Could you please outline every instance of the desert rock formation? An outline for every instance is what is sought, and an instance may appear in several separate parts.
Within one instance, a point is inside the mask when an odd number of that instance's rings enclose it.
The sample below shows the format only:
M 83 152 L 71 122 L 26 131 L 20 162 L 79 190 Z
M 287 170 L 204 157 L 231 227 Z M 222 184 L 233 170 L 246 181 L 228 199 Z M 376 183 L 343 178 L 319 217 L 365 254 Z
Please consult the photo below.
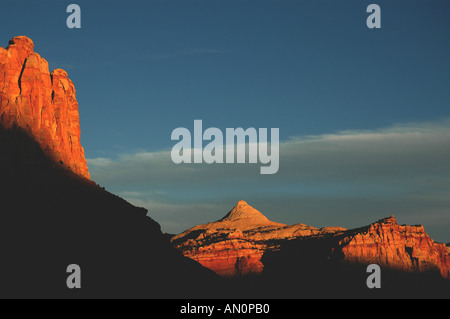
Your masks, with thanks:
M 172 238 L 172 244 L 182 251 L 184 255 L 211 269 L 220 275 L 229 277 L 252 274 L 261 274 L 264 269 L 262 258 L 265 253 L 280 251 L 289 241 L 290 247 L 301 244 L 308 240 L 311 244 L 323 247 L 328 260 L 357 264 L 368 264 L 375 263 L 387 268 L 409 272 L 422 272 L 430 270 L 438 270 L 444 278 L 450 278 L 450 258 L 448 249 L 445 244 L 435 243 L 427 234 L 422 225 L 418 226 L 399 225 L 393 216 L 381 220 L 362 228 L 347 230 L 341 227 L 325 227 L 320 229 L 303 224 L 296 224 L 291 226 L 270 221 L 263 215 L 244 201 L 240 201 L 224 218 L 216 222 L 196 226 Z M 306 260 L 313 257 L 307 255 L 301 256 Z
M 79 175 L 89 179 L 90 177 L 83 149 L 80 142 L 80 130 L 78 104 L 75 95 L 74 85 L 64 70 L 57 69 L 50 73 L 47 61 L 34 51 L 34 45 L 31 39 L 24 36 L 20 36 L 12 39 L 6 49 L 0 47 L 0 114 L 0 125 L 5 129 L 18 128 L 25 131 L 38 142 L 45 154 L 57 164 Z
M 396 220 L 393 215 L 374 223 L 366 227 L 348 232 L 345 237 L 339 241 L 339 250 L 344 255 L 344 259 L 349 262 L 368 264 L 374 263 L 384 267 L 406 271 L 414 271 L 421 272 L 436 269 L 438 269 L 444 278 L 450 278 L 450 257 L 446 245 L 434 242 L 425 231 L 423 225 L 411 226 L 397 224 Z
M 319 229 L 314 227 L 302 224 L 288 225 L 271 221 L 244 201 L 239 201 L 235 207 L 221 220 L 206 224 L 196 226 L 172 238 L 172 243 L 187 256 L 220 275 L 228 277 L 262 273 L 264 267 L 261 261 L 263 254 L 268 250 L 273 250 L 278 248 L 275 240 L 289 240 L 298 237 L 334 233 L 346 230 L 340 227 Z

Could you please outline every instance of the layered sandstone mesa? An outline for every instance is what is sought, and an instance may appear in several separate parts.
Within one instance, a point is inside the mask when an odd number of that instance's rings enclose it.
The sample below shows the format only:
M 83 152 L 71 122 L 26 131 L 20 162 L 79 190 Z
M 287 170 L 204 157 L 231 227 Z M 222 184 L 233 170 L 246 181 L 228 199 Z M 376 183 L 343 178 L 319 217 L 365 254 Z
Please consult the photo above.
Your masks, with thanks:
M 75 95 L 75 87 L 65 71 L 57 69 L 50 73 L 47 61 L 34 51 L 34 45 L 31 39 L 24 36 L 20 36 L 12 39 L 6 49 L 0 47 L 0 126 L 6 129 L 19 128 L 24 130 L 37 141 L 46 155 L 57 164 L 89 180 L 90 177 L 83 149 L 80 142 L 80 128 L 78 106 Z
M 288 240 L 299 237 L 332 233 L 345 231 L 341 227 L 319 229 L 303 224 L 289 225 L 273 222 L 268 219 L 262 214 L 244 201 L 239 201 L 235 207 L 223 218 L 218 221 L 193 227 L 172 238 L 173 245 L 182 251 L 184 255 L 196 261 L 220 275 L 227 277 L 255 274 L 260 274 L 263 270 L 264 266 L 260 260 L 266 251 L 278 249 L 274 241 L 281 240 Z
M 438 270 L 444 278 L 450 278 L 450 263 L 449 248 L 445 244 L 435 243 L 425 231 L 423 226 L 398 225 L 393 216 L 378 221 L 368 226 L 350 230 L 340 227 L 333 227 L 317 228 L 303 224 L 297 224 L 291 226 L 271 221 L 244 201 L 240 201 L 225 217 L 218 221 L 193 227 L 172 238 L 172 244 L 185 255 L 222 276 L 236 276 L 262 273 L 264 268 L 262 261 L 263 256 L 267 251 L 273 256 L 272 260 L 276 260 L 276 254 L 280 251 L 284 251 L 288 244 L 288 249 L 298 251 L 305 248 L 305 243 L 318 247 L 325 253 L 327 260 L 347 263 L 366 264 L 377 264 L 386 268 L 410 272 L 422 272 L 430 270 Z M 306 249 L 304 257 L 306 261 L 316 256 L 307 255 L 312 252 Z
M 446 245 L 434 242 L 425 231 L 423 225 L 417 226 L 401 225 L 397 224 L 396 219 L 392 216 L 374 223 L 366 227 L 348 232 L 343 239 L 340 240 L 338 251 L 343 254 L 345 260 L 349 262 L 365 264 L 377 264 L 384 267 L 411 272 L 421 272 L 431 270 L 439 270 L 441 274 L 444 278 L 450 278 L 450 257 Z

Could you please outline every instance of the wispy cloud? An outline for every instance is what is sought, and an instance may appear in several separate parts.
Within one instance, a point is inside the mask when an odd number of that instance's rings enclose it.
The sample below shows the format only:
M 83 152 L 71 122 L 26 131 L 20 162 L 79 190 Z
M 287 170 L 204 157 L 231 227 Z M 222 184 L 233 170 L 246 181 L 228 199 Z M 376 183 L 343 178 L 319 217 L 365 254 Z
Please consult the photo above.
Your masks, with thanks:
M 227 208 L 239 199 L 250 200 L 270 218 L 287 223 L 306 222 L 318 226 L 340 224 L 344 226 L 358 226 L 394 212 L 402 218 L 404 223 L 421 221 L 434 229 L 437 235 L 450 228 L 450 119 L 435 122 L 401 124 L 374 130 L 356 130 L 342 131 L 331 134 L 293 137 L 280 143 L 280 168 L 277 174 L 268 176 L 259 175 L 259 164 L 172 164 L 169 150 L 124 154 L 115 158 L 97 158 L 88 160 L 93 179 L 115 192 L 125 191 L 139 192 L 140 196 L 124 196 L 148 208 L 152 216 L 159 215 L 162 226 L 172 232 L 178 232 L 195 223 L 215 220 L 225 215 Z M 169 226 L 170 220 L 184 221 L 177 226 Z M 206 208 L 198 209 L 199 204 L 210 205 Z M 165 218 L 164 211 L 172 217 Z

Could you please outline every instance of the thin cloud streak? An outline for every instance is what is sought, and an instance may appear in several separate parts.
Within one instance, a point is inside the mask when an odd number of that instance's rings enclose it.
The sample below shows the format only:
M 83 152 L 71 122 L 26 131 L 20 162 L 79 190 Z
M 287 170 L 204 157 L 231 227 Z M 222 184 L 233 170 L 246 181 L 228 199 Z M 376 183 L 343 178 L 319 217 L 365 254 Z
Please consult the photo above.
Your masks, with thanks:
M 272 177 L 277 180 L 307 180 L 334 179 L 357 180 L 369 178 L 390 178 L 394 177 L 411 178 L 432 174 L 441 175 L 450 173 L 450 120 L 433 126 L 418 124 L 409 126 L 407 130 L 405 126 L 376 130 L 369 132 L 348 131 L 316 136 L 296 137 L 280 143 L 280 171 Z M 139 152 L 132 154 L 123 154 L 114 159 L 101 157 L 87 160 L 93 176 L 97 176 L 99 181 L 107 183 L 148 181 L 162 185 L 185 181 L 188 176 L 191 185 L 206 182 L 213 178 L 221 178 L 233 176 L 237 178 L 260 178 L 258 169 L 261 164 L 183 164 L 177 165 L 172 162 L 169 150 L 154 152 Z
M 277 221 L 286 223 L 307 222 L 323 227 L 323 220 L 334 221 L 345 227 L 353 223 L 375 220 L 375 207 L 382 217 L 394 212 L 404 218 L 404 222 L 421 220 L 424 224 L 430 215 L 429 226 L 443 237 L 443 227 L 450 226 L 450 162 L 450 119 L 434 122 L 401 124 L 375 130 L 351 130 L 322 135 L 294 137 L 280 143 L 280 168 L 277 174 L 269 176 L 259 175 L 260 164 L 172 164 L 169 150 L 120 155 L 116 158 L 101 158 L 87 159 L 92 178 L 114 192 L 140 192 L 142 196 L 127 197 L 149 209 L 151 215 L 171 232 L 179 232 L 192 225 L 190 221 L 206 222 L 221 218 L 238 199 L 251 200 L 257 205 L 268 210 L 263 213 L 277 212 L 272 217 Z M 183 221 L 177 226 L 169 225 L 171 220 Z M 195 207 L 200 204 L 211 205 L 208 209 Z

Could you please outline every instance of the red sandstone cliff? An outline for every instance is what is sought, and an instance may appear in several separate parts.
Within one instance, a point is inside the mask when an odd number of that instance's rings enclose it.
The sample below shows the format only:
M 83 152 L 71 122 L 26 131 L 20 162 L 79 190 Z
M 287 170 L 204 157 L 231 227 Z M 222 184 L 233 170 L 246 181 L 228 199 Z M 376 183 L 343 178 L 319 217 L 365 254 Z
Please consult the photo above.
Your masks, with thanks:
M 421 272 L 429 270 L 438 269 L 444 278 L 450 278 L 450 257 L 445 244 L 435 243 L 428 235 L 425 231 L 423 225 L 417 226 L 401 225 L 397 224 L 396 219 L 392 216 L 381 220 L 361 229 L 358 229 L 347 233 L 345 238 L 340 240 L 338 250 L 344 255 L 344 259 L 349 262 L 367 264 L 377 264 L 383 267 L 411 272 Z
M 46 155 L 55 162 L 79 175 L 89 179 L 90 177 L 83 149 L 80 142 L 80 130 L 78 106 L 75 95 L 75 87 L 64 70 L 57 69 L 50 73 L 47 61 L 34 51 L 34 45 L 31 39 L 24 36 L 20 36 L 12 39 L 6 49 L 0 47 L 0 126 L 6 129 L 10 129 L 16 127 L 24 130 L 37 141 Z
M 329 260 L 361 264 L 368 264 L 375 263 L 387 268 L 411 272 L 420 272 L 437 269 L 444 278 L 450 278 L 450 258 L 448 250 L 445 244 L 435 243 L 428 235 L 422 226 L 416 226 L 398 225 L 394 217 L 384 219 L 362 228 L 349 230 L 339 227 L 328 227 L 320 229 L 302 224 L 298 224 L 291 226 L 270 221 L 266 217 L 243 201 L 240 201 L 229 214 L 219 221 L 196 226 L 172 238 L 173 245 L 182 251 L 184 255 L 193 259 L 222 276 L 235 276 L 262 273 L 264 268 L 262 257 L 267 252 L 275 252 L 283 249 L 283 245 L 289 242 L 291 247 L 308 240 L 314 245 L 324 247 Z M 301 256 L 306 260 L 313 257 L 306 254 Z
M 277 249 L 277 245 L 272 244 L 274 240 L 289 240 L 297 237 L 341 232 L 346 229 L 340 227 L 319 229 L 302 224 L 288 225 L 270 221 L 262 214 L 244 201 L 240 201 L 224 218 L 216 222 L 196 226 L 172 238 L 172 243 L 188 257 L 197 261 L 204 266 L 214 271 L 219 275 L 227 277 L 262 273 L 264 266 L 260 260 L 266 251 Z

